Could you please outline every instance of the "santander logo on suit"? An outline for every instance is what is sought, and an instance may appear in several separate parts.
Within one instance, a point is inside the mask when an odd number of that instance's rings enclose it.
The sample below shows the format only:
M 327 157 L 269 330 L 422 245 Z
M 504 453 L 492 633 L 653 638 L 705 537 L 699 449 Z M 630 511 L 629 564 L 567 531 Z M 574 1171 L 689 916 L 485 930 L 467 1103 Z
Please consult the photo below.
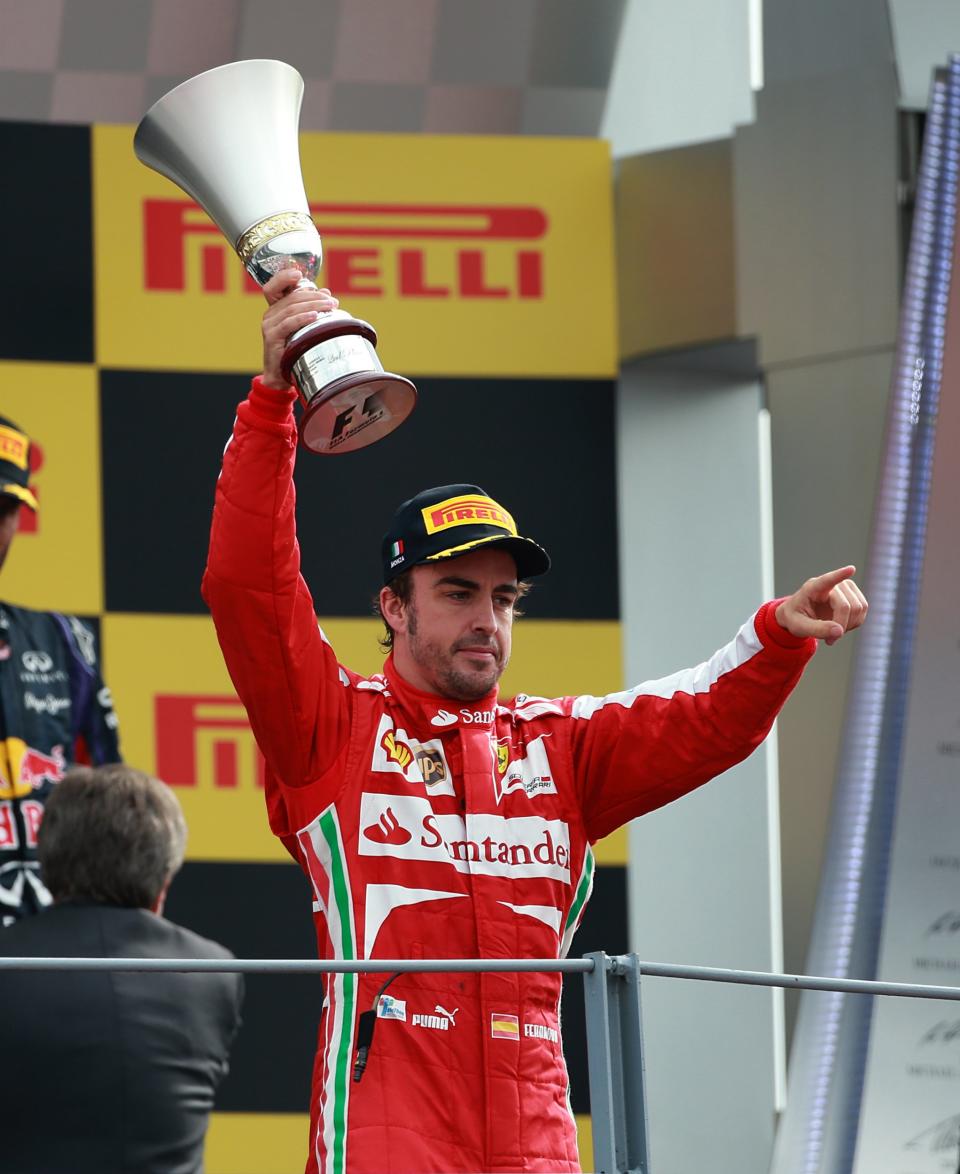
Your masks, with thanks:
M 383 856 L 441 864 L 463 873 L 519 878 L 547 878 L 570 883 L 570 846 L 568 824 L 562 820 L 550 820 L 535 816 L 506 818 L 499 815 L 480 813 L 465 815 L 436 813 L 427 799 L 412 795 L 394 795 L 365 792 L 361 796 L 359 851 L 362 856 Z

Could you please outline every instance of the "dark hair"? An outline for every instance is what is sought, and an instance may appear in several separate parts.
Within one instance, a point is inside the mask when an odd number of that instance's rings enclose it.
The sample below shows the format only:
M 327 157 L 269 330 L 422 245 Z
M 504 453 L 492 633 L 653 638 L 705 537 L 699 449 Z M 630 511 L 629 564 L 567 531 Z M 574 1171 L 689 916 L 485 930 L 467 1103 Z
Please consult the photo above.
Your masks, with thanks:
M 43 879 L 55 900 L 84 900 L 135 908 L 152 908 L 165 886 L 183 863 L 187 827 L 178 801 L 171 789 L 159 780 L 122 763 L 102 767 L 72 767 L 47 800 L 38 835 L 38 852 Z
M 413 572 L 416 568 L 410 567 L 388 583 L 385 587 L 392 592 L 405 604 L 411 601 L 413 590 Z M 390 654 L 394 644 L 394 633 L 382 612 L 379 592 L 372 599 L 373 614 L 384 622 L 384 633 L 379 640 L 379 644 L 384 653 Z M 522 580 L 517 583 L 517 602 L 528 595 L 532 587 L 530 581 Z M 525 613 L 515 604 L 513 611 L 514 618 L 520 618 Z
M 387 589 L 394 593 L 402 603 L 407 604 L 412 596 L 412 575 L 414 568 L 410 567 L 386 584 Z M 393 650 L 394 633 L 383 614 L 380 603 L 380 596 L 378 592 L 372 599 L 374 615 L 381 619 L 384 625 L 384 633 L 379 640 L 379 644 L 384 654 L 389 654 Z

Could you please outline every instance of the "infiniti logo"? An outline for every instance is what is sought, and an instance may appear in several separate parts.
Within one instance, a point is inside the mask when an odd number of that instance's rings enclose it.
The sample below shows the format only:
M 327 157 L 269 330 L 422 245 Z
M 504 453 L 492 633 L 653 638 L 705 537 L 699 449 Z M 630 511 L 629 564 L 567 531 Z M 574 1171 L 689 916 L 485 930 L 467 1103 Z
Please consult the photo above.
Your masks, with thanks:
M 22 655 L 22 662 L 24 667 L 28 672 L 43 673 L 50 671 L 53 666 L 53 659 L 49 654 L 43 651 L 27 650 Z

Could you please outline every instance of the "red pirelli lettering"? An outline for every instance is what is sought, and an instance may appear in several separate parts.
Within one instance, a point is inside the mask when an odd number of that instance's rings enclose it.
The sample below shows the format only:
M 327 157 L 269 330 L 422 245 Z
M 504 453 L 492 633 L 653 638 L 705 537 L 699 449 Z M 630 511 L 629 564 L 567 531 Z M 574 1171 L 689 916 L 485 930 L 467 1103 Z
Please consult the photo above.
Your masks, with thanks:
M 159 695 L 155 697 L 156 774 L 172 786 L 195 787 L 199 784 L 198 735 L 201 730 L 213 731 L 210 750 L 213 781 L 216 788 L 236 789 L 240 776 L 239 752 L 243 749 L 254 754 L 254 776 L 259 786 L 263 785 L 264 762 L 254 743 L 246 714 L 236 697 L 228 695 Z M 220 711 L 210 714 L 209 709 Z
M 533 243 L 542 240 L 550 223 L 544 210 L 534 206 L 407 204 L 317 204 L 310 206 L 322 238 L 335 242 L 324 249 L 323 282 L 343 297 L 384 297 L 389 288 L 388 271 L 401 298 L 538 299 L 543 297 L 543 257 L 540 248 L 516 248 L 510 280 L 501 272 L 496 283 L 488 277 L 485 242 Z M 228 290 L 228 265 L 237 263 L 230 246 L 200 208 L 190 200 L 150 198 L 143 200 L 144 286 L 149 291 L 186 291 L 188 240 L 197 238 L 199 251 L 199 280 L 204 293 L 222 293 Z M 429 258 L 424 246 L 408 245 L 391 250 L 388 242 L 414 241 L 476 242 L 476 247 L 454 248 L 454 272 L 444 272 L 443 279 L 428 271 Z M 244 270 L 241 287 L 247 292 L 260 293 L 256 283 Z M 336 243 L 345 238 L 383 242 L 364 247 Z
M 209 219 L 197 220 L 202 211 L 194 202 L 176 199 L 145 199 L 144 204 L 144 229 L 145 285 L 150 290 L 181 290 L 185 288 L 185 240 L 187 236 L 196 234 L 220 238 L 219 231 Z
M 379 258 L 379 250 L 371 248 L 362 248 L 350 249 L 339 247 L 327 250 L 325 263 L 326 281 L 330 289 L 336 290 L 339 297 L 360 296 L 382 296 L 383 288 L 378 282 L 380 272 L 377 262 Z

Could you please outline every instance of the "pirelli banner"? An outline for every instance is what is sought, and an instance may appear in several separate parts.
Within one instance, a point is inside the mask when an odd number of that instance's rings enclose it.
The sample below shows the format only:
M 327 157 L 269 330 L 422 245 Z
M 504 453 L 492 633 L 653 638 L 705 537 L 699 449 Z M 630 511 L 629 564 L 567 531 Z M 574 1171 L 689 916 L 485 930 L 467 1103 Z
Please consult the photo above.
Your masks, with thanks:
M 617 356 L 608 149 L 599 141 L 323 134 L 301 135 L 301 156 L 305 185 L 324 246 L 323 280 L 353 314 L 372 322 L 380 335 L 380 354 L 387 368 L 424 375 L 613 377 Z M 112 368 L 252 371 L 260 360 L 256 323 L 262 308 L 258 289 L 208 217 L 163 177 L 143 167 L 132 154 L 128 127 L 95 127 L 93 138 L 97 273 L 115 277 L 96 286 L 98 362 Z
M 225 669 L 200 591 L 215 482 L 235 411 L 260 363 L 261 297 L 205 214 L 132 155 L 132 127 L 39 126 L 0 122 L 0 151 L 18 180 L 0 186 L 9 291 L 0 323 L 0 409 L 33 437 L 32 482 L 40 514 L 25 512 L 0 582 L 0 597 L 22 605 L 80 613 L 97 631 L 127 760 L 161 777 L 178 793 L 189 823 L 188 858 L 167 902 L 169 916 L 249 957 L 313 956 L 315 945 L 307 883 L 267 829 L 263 798 L 263 762 Z M 325 279 L 351 312 L 375 324 L 383 365 L 416 381 L 419 406 L 402 428 L 369 449 L 334 459 L 301 454 L 297 467 L 298 521 L 304 571 L 325 629 L 345 665 L 367 674 L 383 664 L 370 602 L 380 582 L 379 541 L 396 504 L 432 484 L 478 483 L 551 553 L 555 567 L 526 600 L 503 693 L 604 693 L 622 687 L 613 394 L 616 358 L 610 167 L 606 146 L 595 141 L 310 134 L 301 143 L 306 185 L 325 246 Z M 206 1163 L 209 1174 L 267 1174 L 303 1169 L 305 1116 L 321 989 L 313 978 L 250 979 L 241 1033 L 218 1102 Z M 595 892 L 573 952 L 626 950 L 624 833 L 598 844 Z M 588 1106 L 579 979 L 565 997 L 564 1018 L 574 1109 L 584 1115 Z

